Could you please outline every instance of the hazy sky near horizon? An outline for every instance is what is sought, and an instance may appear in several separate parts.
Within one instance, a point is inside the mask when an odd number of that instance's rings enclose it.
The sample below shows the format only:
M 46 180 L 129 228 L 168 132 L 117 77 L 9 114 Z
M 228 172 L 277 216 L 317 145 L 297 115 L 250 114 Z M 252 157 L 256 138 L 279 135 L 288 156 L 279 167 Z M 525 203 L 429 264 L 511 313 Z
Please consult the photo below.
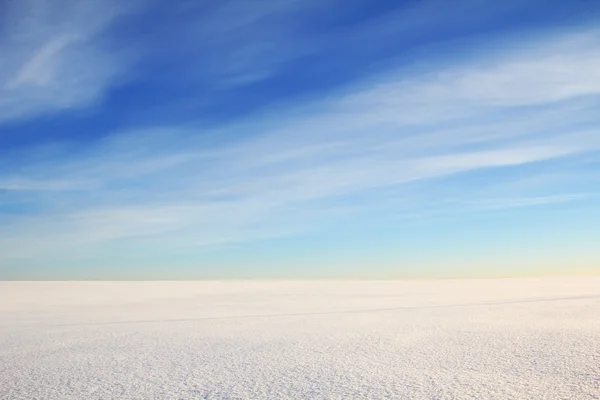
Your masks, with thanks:
M 291 277 L 380 277 L 600 273 L 600 1 L 468 0 L 375 1 L 367 0 L 158 1 L 0 0 L 0 279 L 153 279 Z

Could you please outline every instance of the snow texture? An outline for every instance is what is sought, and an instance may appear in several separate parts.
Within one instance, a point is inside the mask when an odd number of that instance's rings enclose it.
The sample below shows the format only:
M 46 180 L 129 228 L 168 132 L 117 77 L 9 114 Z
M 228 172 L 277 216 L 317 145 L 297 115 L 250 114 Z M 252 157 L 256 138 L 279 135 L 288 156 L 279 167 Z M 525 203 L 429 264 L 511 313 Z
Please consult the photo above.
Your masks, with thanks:
M 249 281 L 161 282 L 0 282 L 0 399 L 600 399 L 600 277 L 568 278 L 405 281 Z

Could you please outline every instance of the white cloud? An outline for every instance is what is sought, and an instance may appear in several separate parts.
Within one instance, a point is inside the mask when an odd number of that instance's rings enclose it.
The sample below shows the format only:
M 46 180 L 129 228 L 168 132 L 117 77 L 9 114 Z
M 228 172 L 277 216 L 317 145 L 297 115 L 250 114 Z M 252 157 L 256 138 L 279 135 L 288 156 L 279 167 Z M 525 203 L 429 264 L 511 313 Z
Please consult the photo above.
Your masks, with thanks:
M 572 194 L 567 194 L 548 196 L 542 196 L 519 198 L 484 199 L 480 199 L 472 204 L 472 207 L 478 210 L 502 210 L 506 209 L 528 207 L 544 205 L 548 205 L 569 202 L 584 200 L 596 197 L 598 197 L 591 194 L 585 193 L 576 193 Z
M 65 0 L 24 0 L 16 2 L 9 2 L 4 9 L 7 24 L 0 40 L 0 52 L 3 56 L 0 66 L 0 122 L 59 111 L 64 109 L 86 107 L 101 99 L 105 91 L 125 69 L 125 59 L 119 54 L 108 51 L 101 36 L 110 22 L 132 8 L 112 1 L 104 2 L 84 2 Z
M 76 182 L 72 180 L 41 180 L 19 179 L 0 179 L 0 190 L 15 191 L 59 191 L 76 189 L 80 189 L 86 186 L 84 182 Z
M 73 41 L 72 37 L 60 36 L 50 40 L 45 44 L 34 54 L 32 58 L 25 63 L 18 72 L 14 79 L 10 81 L 7 86 L 10 89 L 14 89 L 20 86 L 32 85 L 39 86 L 44 86 L 49 84 L 55 77 L 56 71 L 60 66 L 57 59 L 60 57 L 60 52 Z
M 600 30 L 589 31 L 554 36 L 533 42 L 515 43 L 493 43 L 497 48 L 474 57 L 470 64 L 435 70 L 425 70 L 409 77 L 372 83 L 372 88 L 347 95 L 341 104 L 343 109 L 360 113 L 363 108 L 375 108 L 379 110 L 370 117 L 376 119 L 386 119 L 392 111 L 396 112 L 395 123 L 430 124 L 455 119 L 478 116 L 490 109 L 545 105 L 584 96 L 600 95 Z
M 304 109 L 272 114 L 268 120 L 248 120 L 223 129 L 215 134 L 246 133 L 248 138 L 209 146 L 198 141 L 189 128 L 167 132 L 119 134 L 92 152 L 72 159 L 28 165 L 26 176 L 12 176 L 3 180 L 5 189 L 21 190 L 37 186 L 47 213 L 43 219 L 11 220 L 11 231 L 0 231 L 0 250 L 13 253 L 17 242 L 45 243 L 49 249 L 66 248 L 75 244 L 158 235 L 163 246 L 188 243 L 200 245 L 252 240 L 314 227 L 329 216 L 337 199 L 418 181 L 428 184 L 433 194 L 437 183 L 426 180 L 486 168 L 516 167 L 539 162 L 547 163 L 600 150 L 600 138 L 594 129 L 577 127 L 579 123 L 599 122 L 596 106 L 600 92 L 596 67 L 600 59 L 597 31 L 591 31 L 576 38 L 536 45 L 529 51 L 507 51 L 493 56 L 493 67 L 482 57 L 431 72 L 386 77 L 374 86 L 361 88 Z M 525 191 L 509 194 L 512 204 L 532 206 L 565 199 L 572 192 L 557 186 L 554 193 L 534 197 Z M 45 192 L 48 188 L 72 187 L 83 182 L 95 188 L 94 194 L 84 191 L 76 195 Z M 473 205 L 473 193 L 465 192 L 462 200 Z M 519 112 L 506 112 L 506 107 Z

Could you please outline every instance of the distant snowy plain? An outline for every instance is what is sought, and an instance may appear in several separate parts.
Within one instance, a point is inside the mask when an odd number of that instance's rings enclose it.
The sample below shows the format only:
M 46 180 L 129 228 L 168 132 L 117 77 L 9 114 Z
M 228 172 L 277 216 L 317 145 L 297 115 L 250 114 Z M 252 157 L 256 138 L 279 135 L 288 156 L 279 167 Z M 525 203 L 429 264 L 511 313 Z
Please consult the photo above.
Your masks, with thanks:
M 0 282 L 0 399 L 600 399 L 600 277 L 405 281 L 234 281 L 167 282 Z

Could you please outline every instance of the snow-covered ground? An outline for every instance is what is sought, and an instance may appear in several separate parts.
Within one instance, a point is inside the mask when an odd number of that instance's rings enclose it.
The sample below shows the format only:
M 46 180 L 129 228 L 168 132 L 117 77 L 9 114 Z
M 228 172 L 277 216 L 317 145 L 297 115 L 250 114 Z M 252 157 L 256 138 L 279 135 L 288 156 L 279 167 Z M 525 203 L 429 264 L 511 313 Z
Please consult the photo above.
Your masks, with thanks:
M 135 282 L 0 282 L 0 399 L 356 399 L 600 399 L 600 277 L 571 278 L 410 281 L 357 281 Z

